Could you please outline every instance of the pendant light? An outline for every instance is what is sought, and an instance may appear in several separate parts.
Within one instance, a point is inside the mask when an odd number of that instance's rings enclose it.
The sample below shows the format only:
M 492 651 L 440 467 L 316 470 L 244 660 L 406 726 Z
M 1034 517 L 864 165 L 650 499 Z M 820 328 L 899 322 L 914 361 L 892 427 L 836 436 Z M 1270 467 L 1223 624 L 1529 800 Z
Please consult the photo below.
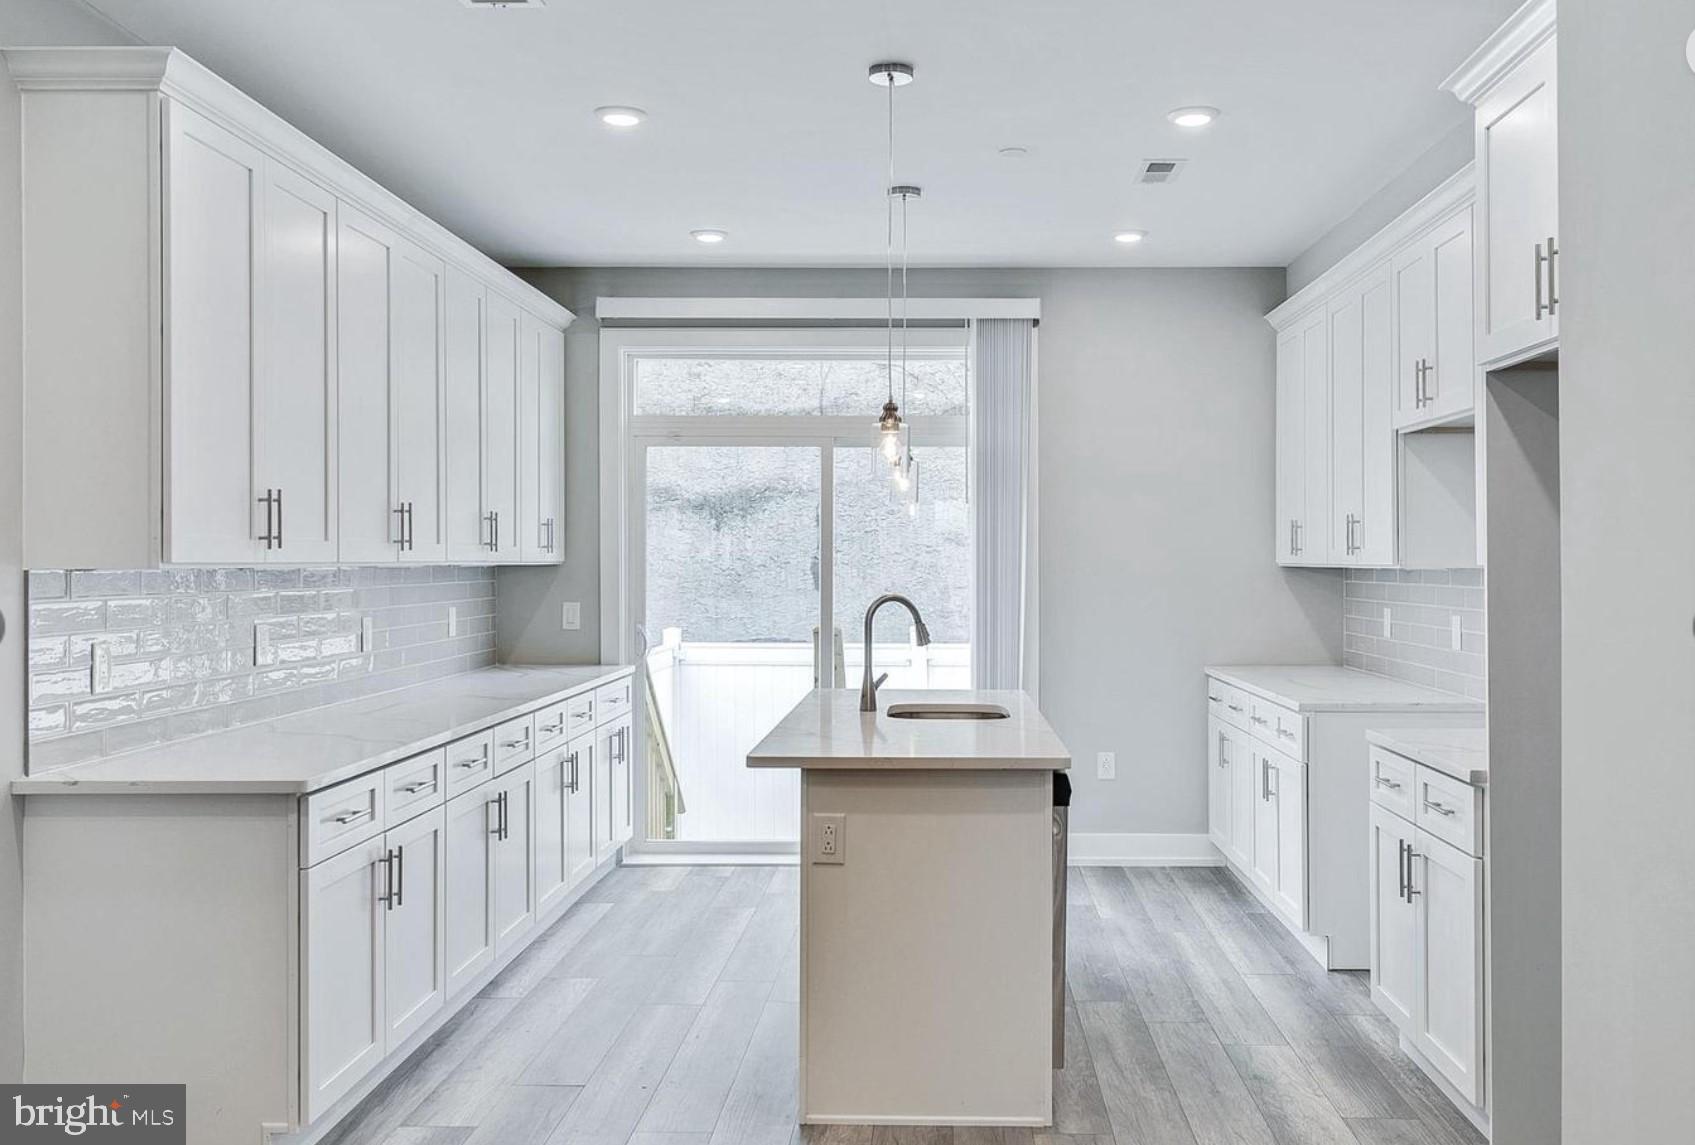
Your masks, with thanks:
M 902 260 L 901 273 L 901 400 L 905 398 L 908 331 L 908 273 L 907 206 L 910 199 L 922 196 L 921 187 L 895 183 L 894 89 L 912 83 L 915 72 L 910 64 L 887 62 L 872 65 L 868 77 L 872 83 L 888 88 L 888 184 L 886 198 L 887 346 L 886 372 L 889 392 L 876 426 L 874 465 L 890 481 L 892 495 L 915 513 L 917 501 L 917 464 L 910 449 L 910 429 L 901 416 L 901 403 L 895 399 L 895 298 L 894 263 L 896 198 L 900 199 Z

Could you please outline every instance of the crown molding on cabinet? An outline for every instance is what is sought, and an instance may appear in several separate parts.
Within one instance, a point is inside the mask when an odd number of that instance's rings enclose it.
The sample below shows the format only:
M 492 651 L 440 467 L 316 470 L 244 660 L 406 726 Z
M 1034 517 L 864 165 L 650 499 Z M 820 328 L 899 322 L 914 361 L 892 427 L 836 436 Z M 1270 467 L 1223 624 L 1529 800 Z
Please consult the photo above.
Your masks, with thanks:
M 1366 272 L 1399 249 L 1474 200 L 1476 187 L 1474 163 L 1468 163 L 1321 275 L 1266 315 L 1266 319 L 1278 332 L 1287 329 L 1314 307 L 1321 304 L 1343 286 Z
M 1464 103 L 1474 104 L 1540 46 L 1554 36 L 1556 27 L 1556 0 L 1529 0 L 1440 85 L 1440 89 L 1451 93 Z
M 600 297 L 596 303 L 596 318 L 603 321 L 864 321 L 884 323 L 888 305 L 887 298 L 779 298 L 775 297 L 703 298 Z M 908 318 L 924 321 L 966 321 L 993 318 L 1040 320 L 1040 298 L 911 298 L 907 310 Z
M 376 217 L 384 224 L 425 241 L 435 253 L 472 273 L 489 287 L 513 299 L 537 317 L 563 328 L 574 320 L 574 315 L 541 291 L 514 276 L 512 272 L 394 194 L 179 49 L 167 47 L 78 47 L 70 48 L 11 48 L 0 50 L 0 56 L 20 91 L 158 91 L 179 101 L 253 145 L 281 158 L 297 171 Z

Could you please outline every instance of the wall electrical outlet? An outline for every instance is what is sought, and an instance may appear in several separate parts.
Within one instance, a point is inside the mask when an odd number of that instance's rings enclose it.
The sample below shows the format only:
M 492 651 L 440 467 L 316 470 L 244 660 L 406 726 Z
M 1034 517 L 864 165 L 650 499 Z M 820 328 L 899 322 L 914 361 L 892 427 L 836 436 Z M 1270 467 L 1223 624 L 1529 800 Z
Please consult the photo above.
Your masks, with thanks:
M 1391 609 L 1386 605 L 1383 610 L 1382 621 L 1382 632 L 1381 634 L 1384 639 L 1391 639 Z
M 90 647 L 91 663 L 91 690 L 95 695 L 111 691 L 111 653 L 104 641 L 93 641 Z
M 1451 648 L 1455 651 L 1460 651 L 1462 647 L 1462 636 L 1461 617 L 1454 613 L 1451 617 Z
M 451 638 L 458 636 L 458 622 L 457 607 L 450 605 L 448 611 L 448 637 Z
M 373 650 L 374 642 L 374 619 L 368 615 L 361 618 L 361 642 L 360 651 L 369 652 Z
M 1097 752 L 1097 778 L 1101 780 L 1116 780 L 1116 766 L 1115 753 L 1108 751 Z
M 812 837 L 812 863 L 817 864 L 843 864 L 845 860 L 845 813 L 816 813 L 811 816 L 813 826 Z
M 562 604 L 562 629 L 570 631 L 580 630 L 581 625 L 581 602 L 569 601 Z

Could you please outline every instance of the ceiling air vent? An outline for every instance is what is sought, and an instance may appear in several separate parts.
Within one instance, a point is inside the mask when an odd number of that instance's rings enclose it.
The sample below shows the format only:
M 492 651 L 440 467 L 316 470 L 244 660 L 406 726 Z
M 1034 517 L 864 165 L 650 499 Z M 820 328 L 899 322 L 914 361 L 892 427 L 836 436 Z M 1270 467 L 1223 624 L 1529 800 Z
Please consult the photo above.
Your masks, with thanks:
M 545 8 L 545 0 L 461 0 L 462 4 L 468 8 L 479 9 L 504 8 Z
M 1167 184 L 1175 181 L 1188 161 L 1183 159 L 1149 159 L 1142 162 L 1136 181 L 1143 184 Z

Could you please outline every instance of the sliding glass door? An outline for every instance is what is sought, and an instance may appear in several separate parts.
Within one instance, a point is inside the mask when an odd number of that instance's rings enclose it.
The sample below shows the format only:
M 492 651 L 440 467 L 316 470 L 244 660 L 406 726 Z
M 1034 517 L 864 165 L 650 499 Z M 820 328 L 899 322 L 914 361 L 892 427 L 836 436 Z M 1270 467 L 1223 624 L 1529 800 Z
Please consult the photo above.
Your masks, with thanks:
M 887 688 L 969 687 L 972 554 L 967 495 L 968 386 L 963 330 L 914 332 L 905 392 L 921 485 L 915 510 L 903 502 L 872 460 L 873 423 L 888 389 L 882 343 L 857 331 L 649 331 L 624 360 L 630 404 L 627 489 L 628 595 L 649 691 L 638 795 L 647 810 L 643 846 L 704 851 L 792 851 L 799 836 L 798 776 L 794 771 L 746 769 L 745 754 L 811 688 L 858 688 L 864 663 L 863 615 L 868 603 L 886 590 L 908 593 L 924 614 L 934 642 L 920 649 L 904 610 L 884 609 L 874 634 L 875 668 L 891 673 Z

